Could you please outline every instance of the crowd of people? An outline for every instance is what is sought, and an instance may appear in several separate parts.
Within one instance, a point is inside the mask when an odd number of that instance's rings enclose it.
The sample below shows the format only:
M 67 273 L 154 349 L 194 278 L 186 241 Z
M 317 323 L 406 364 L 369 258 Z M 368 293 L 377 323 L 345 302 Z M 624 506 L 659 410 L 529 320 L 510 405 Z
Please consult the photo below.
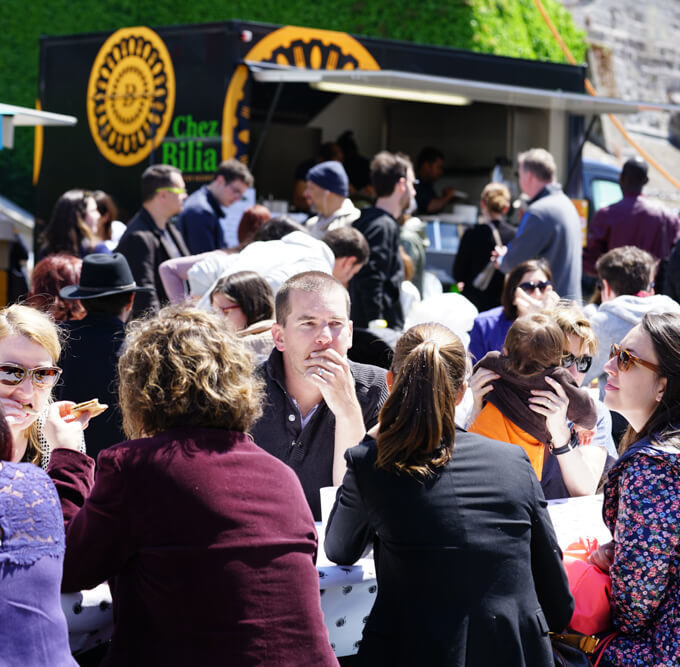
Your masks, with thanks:
M 647 164 L 635 157 L 622 170 L 623 201 L 595 214 L 583 253 L 579 217 L 556 180 L 556 163 L 547 151 L 535 148 L 518 155 L 519 186 L 528 199 L 521 219 L 513 222 L 507 185 L 490 182 L 481 194 L 479 223 L 464 234 L 452 272 L 461 295 L 451 295 L 451 309 L 467 303 L 480 312 L 463 337 L 440 323 L 445 313 L 429 310 L 429 321 L 413 322 L 411 305 L 433 296 L 415 214 L 440 211 L 457 197 L 453 187 L 437 193 L 445 156 L 426 147 L 414 165 L 406 154 L 382 151 L 373 158 L 360 188 L 334 154 L 309 166 L 296 193 L 311 209 L 303 225 L 258 205 L 246 211 L 238 227 L 226 226 L 225 211 L 255 183 L 245 164 L 230 159 L 220 165 L 212 181 L 188 196 L 182 174 L 175 166 L 152 165 L 141 176 L 141 208 L 125 227 L 107 193 L 72 189 L 59 198 L 42 240 L 28 295 L 0 312 L 0 665 L 74 665 L 59 595 L 110 582 L 115 628 L 102 665 L 337 665 L 321 609 L 316 561 L 322 487 L 339 487 L 323 540 L 326 554 L 336 564 L 351 565 L 373 547 L 378 587 L 355 665 L 553 666 L 550 634 L 568 629 L 575 605 L 546 500 L 604 493 L 603 518 L 614 539 L 592 553 L 591 562 L 611 577 L 611 629 L 599 665 L 680 665 L 680 306 L 673 296 L 673 249 L 680 234 L 678 218 L 644 200 Z M 350 196 L 372 197 L 372 206 L 357 207 Z M 590 305 L 581 296 L 595 286 Z

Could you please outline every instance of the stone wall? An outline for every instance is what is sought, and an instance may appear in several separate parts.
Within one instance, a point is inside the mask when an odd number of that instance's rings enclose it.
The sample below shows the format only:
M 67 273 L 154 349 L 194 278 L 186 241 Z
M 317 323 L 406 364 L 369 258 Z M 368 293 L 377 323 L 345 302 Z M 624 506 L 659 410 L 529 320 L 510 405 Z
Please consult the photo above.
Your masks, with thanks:
M 576 24 L 587 32 L 589 75 L 599 94 L 631 100 L 680 104 L 680 0 L 562 0 L 563 5 L 570 11 Z M 680 152 L 663 140 L 670 139 L 680 147 L 680 115 L 666 112 L 643 111 L 636 114 L 618 117 L 645 147 L 653 149 L 662 165 L 677 178 L 680 174 Z M 607 149 L 622 160 L 635 152 L 605 118 L 602 125 L 603 138 Z M 660 191 L 666 190 L 677 205 L 677 191 L 664 179 L 654 178 L 653 186 Z

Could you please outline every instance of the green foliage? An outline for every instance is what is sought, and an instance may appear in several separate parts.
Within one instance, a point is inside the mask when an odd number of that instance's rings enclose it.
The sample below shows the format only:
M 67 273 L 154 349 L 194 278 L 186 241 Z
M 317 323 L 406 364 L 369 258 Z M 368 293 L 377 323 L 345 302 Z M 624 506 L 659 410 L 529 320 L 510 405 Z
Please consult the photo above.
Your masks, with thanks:
M 159 26 L 236 19 L 324 28 L 369 36 L 452 47 L 508 56 L 565 62 L 565 58 L 543 21 L 532 0 L 339 0 L 286 0 L 218 0 L 190 3 L 185 0 L 52 0 L 48 3 L 40 0 L 1 0 L 0 5 L 0 23 L 3 27 L 3 39 L 0 43 L 0 101 L 32 107 L 38 95 L 39 36 L 111 31 L 129 25 Z M 33 132 L 30 128 L 18 128 L 15 133 L 15 149 L 0 151 L 0 192 L 32 210 L 33 189 L 31 184 Z M 569 14 L 557 0 L 542 0 L 545 8 L 578 62 L 585 60 L 584 34 L 576 29 Z M 68 156 L 64 156 L 64 168 L 68 170 Z

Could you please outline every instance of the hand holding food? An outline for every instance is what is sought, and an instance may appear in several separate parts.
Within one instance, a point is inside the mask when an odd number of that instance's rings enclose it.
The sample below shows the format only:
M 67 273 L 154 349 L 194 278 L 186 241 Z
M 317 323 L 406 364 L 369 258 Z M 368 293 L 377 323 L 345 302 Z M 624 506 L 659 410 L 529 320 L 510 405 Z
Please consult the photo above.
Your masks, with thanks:
M 45 437 L 51 449 L 64 448 L 80 451 L 82 447 L 83 431 L 87 426 L 91 417 L 101 414 L 109 407 L 104 404 L 100 404 L 96 398 L 77 405 L 68 401 L 63 401 L 52 404 L 49 409 L 44 430 Z

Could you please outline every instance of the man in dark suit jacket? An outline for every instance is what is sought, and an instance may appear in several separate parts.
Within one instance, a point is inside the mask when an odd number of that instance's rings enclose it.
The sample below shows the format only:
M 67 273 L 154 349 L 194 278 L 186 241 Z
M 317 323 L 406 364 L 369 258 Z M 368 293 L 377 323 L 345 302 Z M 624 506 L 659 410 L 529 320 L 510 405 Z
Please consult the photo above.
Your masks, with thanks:
M 65 334 L 66 341 L 59 362 L 63 372 L 55 393 L 57 400 L 68 400 L 79 403 L 95 398 L 110 406 L 107 411 L 91 421 L 85 434 L 87 452 L 95 461 L 101 450 L 126 439 L 122 426 L 122 417 L 118 403 L 118 361 L 121 354 L 125 335 L 125 323 L 131 312 L 136 293 L 151 292 L 152 288 L 137 287 L 125 257 L 117 252 L 112 255 L 95 253 L 86 256 L 83 261 L 80 284 L 64 287 L 59 294 L 65 300 L 80 300 L 88 314 L 81 320 L 69 320 L 60 325 Z
M 186 198 L 186 188 L 180 169 L 167 165 L 151 165 L 142 175 L 141 185 L 143 206 L 128 224 L 116 250 L 125 256 L 138 286 L 155 288 L 155 292 L 149 292 L 139 295 L 134 304 L 132 316 L 137 318 L 147 311 L 157 312 L 168 300 L 158 272 L 159 265 L 166 260 L 190 254 L 181 235 L 170 222 L 171 218 L 181 212 L 183 202 Z

